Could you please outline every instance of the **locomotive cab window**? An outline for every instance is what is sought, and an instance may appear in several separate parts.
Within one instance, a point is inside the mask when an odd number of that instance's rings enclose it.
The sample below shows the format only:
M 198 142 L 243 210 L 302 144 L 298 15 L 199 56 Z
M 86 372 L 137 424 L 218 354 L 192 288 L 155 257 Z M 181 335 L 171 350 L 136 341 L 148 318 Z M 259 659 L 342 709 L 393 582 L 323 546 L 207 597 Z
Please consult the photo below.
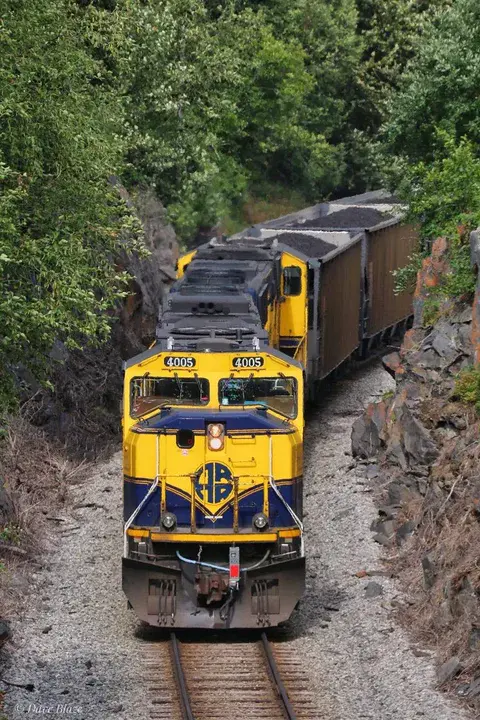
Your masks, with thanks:
M 207 379 L 195 377 L 182 377 L 177 374 L 173 377 L 141 377 L 132 379 L 130 387 L 131 405 L 130 413 L 133 418 L 139 417 L 161 407 L 185 405 L 206 405 L 209 401 L 209 383 Z
M 295 418 L 297 414 L 297 392 L 295 379 L 286 377 L 256 378 L 252 377 L 246 378 L 231 377 L 220 380 L 219 385 L 219 401 L 222 406 L 240 405 L 245 406 L 255 406 L 273 410 L 289 418 Z
M 297 296 L 301 294 L 302 288 L 301 268 L 296 266 L 292 266 L 283 268 L 283 294 L 286 296 Z

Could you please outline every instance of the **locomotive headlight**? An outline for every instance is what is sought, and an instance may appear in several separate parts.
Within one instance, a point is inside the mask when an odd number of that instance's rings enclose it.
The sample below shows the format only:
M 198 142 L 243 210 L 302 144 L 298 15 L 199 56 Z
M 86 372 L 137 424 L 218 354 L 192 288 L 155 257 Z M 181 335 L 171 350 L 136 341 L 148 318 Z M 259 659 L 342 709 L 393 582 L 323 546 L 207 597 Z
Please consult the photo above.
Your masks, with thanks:
M 218 451 L 224 448 L 224 437 L 225 429 L 223 424 L 212 423 L 207 426 L 208 448 L 213 451 Z
M 223 432 L 223 426 L 222 426 L 218 424 L 210 424 L 209 427 L 209 434 L 214 438 L 220 438 Z
M 253 523 L 254 527 L 258 530 L 264 530 L 268 525 L 268 519 L 266 515 L 262 513 L 258 513 L 254 516 L 253 521 Z
M 162 524 L 165 529 L 170 530 L 174 528 L 177 522 L 176 516 L 172 513 L 171 512 L 167 512 L 162 515 L 162 516 L 161 520 Z

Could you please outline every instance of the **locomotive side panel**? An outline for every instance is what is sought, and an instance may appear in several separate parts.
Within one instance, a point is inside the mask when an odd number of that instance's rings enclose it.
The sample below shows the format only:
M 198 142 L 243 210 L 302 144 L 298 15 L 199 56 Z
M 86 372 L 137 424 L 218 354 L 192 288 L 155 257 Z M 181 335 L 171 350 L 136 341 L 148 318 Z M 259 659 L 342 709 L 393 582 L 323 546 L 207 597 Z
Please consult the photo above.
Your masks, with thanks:
M 366 337 L 371 337 L 386 328 L 391 326 L 409 316 L 412 312 L 412 294 L 407 292 L 394 295 L 394 279 L 392 271 L 407 265 L 409 261 L 409 257 L 416 249 L 418 245 L 418 234 L 414 227 L 410 225 L 397 224 L 391 226 L 367 232 L 368 251 L 368 273 L 367 277 L 369 300 L 369 309 L 367 322 Z
M 354 352 L 359 347 L 359 333 L 361 290 L 361 263 L 362 243 L 360 238 L 356 243 L 322 263 L 320 275 L 320 358 L 319 379 L 325 377 Z

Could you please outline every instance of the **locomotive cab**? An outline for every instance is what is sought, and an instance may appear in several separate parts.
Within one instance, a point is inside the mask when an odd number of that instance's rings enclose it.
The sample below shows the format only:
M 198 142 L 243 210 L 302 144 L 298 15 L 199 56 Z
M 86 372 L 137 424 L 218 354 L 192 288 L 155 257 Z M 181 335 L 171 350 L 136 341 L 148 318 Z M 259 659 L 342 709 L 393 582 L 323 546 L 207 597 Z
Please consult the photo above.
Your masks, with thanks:
M 161 352 L 155 347 L 126 364 L 124 410 L 124 539 L 123 582 L 126 595 L 140 618 L 151 625 L 167 624 L 177 627 L 254 627 L 277 624 L 288 619 L 304 590 L 304 565 L 302 511 L 303 405 L 303 375 L 300 363 L 272 348 L 247 353 L 221 352 Z

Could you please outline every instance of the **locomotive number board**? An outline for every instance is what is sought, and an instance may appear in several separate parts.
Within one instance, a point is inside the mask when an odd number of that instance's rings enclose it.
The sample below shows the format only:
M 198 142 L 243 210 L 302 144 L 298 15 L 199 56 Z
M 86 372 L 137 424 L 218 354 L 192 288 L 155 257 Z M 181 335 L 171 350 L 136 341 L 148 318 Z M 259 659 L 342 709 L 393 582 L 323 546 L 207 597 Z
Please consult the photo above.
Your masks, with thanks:
M 232 363 L 233 367 L 237 369 L 257 369 L 264 366 L 264 358 L 259 356 L 238 356 L 233 358 Z
M 164 356 L 164 366 L 171 368 L 192 368 L 196 366 L 196 359 L 192 357 L 184 356 Z

